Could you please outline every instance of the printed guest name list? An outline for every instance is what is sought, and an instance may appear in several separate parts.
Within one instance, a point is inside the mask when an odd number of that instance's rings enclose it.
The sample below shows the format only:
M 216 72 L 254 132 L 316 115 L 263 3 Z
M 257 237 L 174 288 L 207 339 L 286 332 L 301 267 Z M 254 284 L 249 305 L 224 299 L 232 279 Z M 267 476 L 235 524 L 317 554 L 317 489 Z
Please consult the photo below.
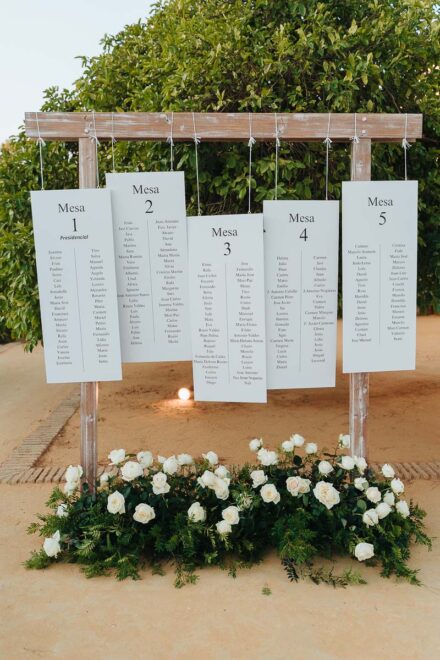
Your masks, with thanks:
M 184 179 L 184 172 L 163 172 L 159 173 L 112 173 L 106 175 L 107 186 L 111 191 L 112 199 L 121 344 L 123 362 L 174 361 L 191 360 L 191 348 L 189 324 L 187 270 L 187 242 Z
M 263 216 L 259 214 L 247 215 L 188 217 L 189 270 L 194 385 L 196 401 L 266 402 L 265 308 L 264 297 Z
M 264 229 L 266 292 L 267 380 L 269 389 L 331 387 L 335 386 L 337 314 L 338 251 L 339 202 L 335 201 L 283 201 L 264 201 Z
M 342 191 L 343 225 L 343 369 L 344 373 L 401 370 L 415 369 L 416 331 L 417 224 L 417 181 L 374 181 L 369 182 L 344 182 Z
M 32 210 L 46 369 L 47 382 L 51 383 L 120 380 L 122 376 L 118 319 L 110 193 L 104 190 L 82 189 L 81 190 L 39 191 L 31 193 Z

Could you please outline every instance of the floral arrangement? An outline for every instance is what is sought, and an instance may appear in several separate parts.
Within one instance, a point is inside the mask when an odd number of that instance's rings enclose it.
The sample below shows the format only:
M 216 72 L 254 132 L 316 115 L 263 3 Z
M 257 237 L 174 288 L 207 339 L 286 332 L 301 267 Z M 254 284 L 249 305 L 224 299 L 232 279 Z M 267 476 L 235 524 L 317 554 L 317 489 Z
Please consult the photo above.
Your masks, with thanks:
M 416 505 L 403 499 L 405 487 L 389 464 L 383 465 L 380 477 L 369 468 L 365 460 L 344 454 L 350 443 L 349 435 L 341 435 L 334 451 L 319 454 L 317 445 L 296 434 L 275 450 L 266 448 L 261 439 L 252 439 L 249 444 L 258 464 L 227 468 L 219 463 L 218 455 L 211 450 L 196 461 L 188 454 L 154 459 L 150 450 L 128 455 L 123 448 L 109 453 L 110 466 L 100 477 L 96 494 L 90 493 L 86 484 L 81 485 L 82 466 L 71 466 L 66 470 L 64 492 L 56 487 L 48 503 L 52 511 L 30 526 L 29 532 L 39 532 L 44 538 L 43 547 L 26 562 L 27 568 L 44 568 L 57 561 L 79 562 L 88 577 L 109 573 L 113 568 L 118 578 L 139 578 L 139 568 L 148 561 L 156 573 L 162 573 L 165 562 L 175 562 L 177 586 L 196 581 L 195 568 L 216 564 L 235 575 L 238 567 L 247 567 L 261 559 L 267 550 L 275 548 L 290 579 L 297 580 L 300 576 L 337 585 L 366 582 L 353 568 L 337 576 L 332 569 L 314 568 L 315 558 L 348 555 L 368 564 L 380 563 L 382 576 L 396 575 L 418 585 L 417 571 L 407 566 L 412 541 L 430 546 L 431 542 L 423 527 L 424 512 Z

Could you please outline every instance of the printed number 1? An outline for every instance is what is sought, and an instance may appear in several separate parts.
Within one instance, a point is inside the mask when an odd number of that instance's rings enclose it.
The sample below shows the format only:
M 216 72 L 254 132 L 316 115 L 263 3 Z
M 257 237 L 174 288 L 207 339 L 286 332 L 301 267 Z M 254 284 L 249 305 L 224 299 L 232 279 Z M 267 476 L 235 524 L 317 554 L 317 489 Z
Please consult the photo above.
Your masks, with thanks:
M 76 232 L 77 232 L 76 222 L 76 218 L 73 218 L 73 227 L 74 227 L 73 231 Z
M 307 234 L 307 230 L 305 227 L 304 229 L 301 233 L 299 237 L 305 241 L 307 241 L 308 237 Z
M 231 253 L 231 249 L 229 241 L 224 243 L 225 251 L 223 256 L 229 256 Z

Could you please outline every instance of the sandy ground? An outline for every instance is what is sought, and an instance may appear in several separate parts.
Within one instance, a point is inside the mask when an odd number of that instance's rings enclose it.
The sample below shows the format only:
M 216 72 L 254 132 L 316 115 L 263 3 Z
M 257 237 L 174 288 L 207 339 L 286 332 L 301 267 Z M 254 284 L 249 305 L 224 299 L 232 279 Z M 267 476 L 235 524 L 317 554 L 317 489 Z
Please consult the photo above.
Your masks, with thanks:
M 132 451 L 148 448 L 165 456 L 184 451 L 197 455 L 210 449 L 217 451 L 224 460 L 231 463 L 249 460 L 248 439 L 262 436 L 269 443 L 278 443 L 295 431 L 323 446 L 332 447 L 339 433 L 348 431 L 348 376 L 341 373 L 341 326 L 339 326 L 339 344 L 336 389 L 282 390 L 269 392 L 268 404 L 205 403 L 181 402 L 175 398 L 179 387 L 192 385 L 191 363 L 161 363 L 124 365 L 124 381 L 100 384 L 98 460 L 104 464 L 110 449 L 122 447 Z M 440 435 L 437 412 L 440 406 L 440 316 L 417 318 L 417 371 L 370 374 L 369 454 L 370 460 L 427 461 L 440 459 Z M 61 465 L 78 462 L 79 450 L 79 414 L 75 414 L 40 462 L 41 465 Z
M 24 437 L 32 431 L 72 390 L 71 384 L 53 386 L 46 384 L 43 351 L 41 345 L 31 353 L 25 353 L 21 344 L 16 343 L 0 347 L 0 463 L 4 461 L 15 447 L 20 444 Z
M 440 541 L 429 554 L 425 548 L 415 548 L 411 565 L 421 568 L 420 576 L 425 586 L 419 587 L 380 578 L 377 569 L 360 567 L 369 584 L 343 590 L 304 582 L 290 584 L 275 555 L 256 567 L 241 572 L 235 580 L 217 569 L 200 571 L 200 583 L 177 590 L 173 586 L 173 572 L 171 568 L 164 578 L 145 572 L 140 582 L 126 581 L 120 584 L 112 578 L 85 579 L 75 565 L 58 565 L 44 571 L 26 571 L 20 564 L 40 542 L 36 536 L 26 536 L 26 526 L 36 512 L 42 511 L 51 485 L 0 486 L 0 537 L 1 615 L 0 657 L 9 660 L 40 658 L 84 659 L 183 660 L 202 657 L 206 660 L 314 660 L 355 658 L 369 660 L 392 658 L 417 660 L 438 658 L 440 646 Z M 409 492 L 429 512 L 428 529 L 432 535 L 440 537 L 440 483 L 420 481 L 411 485 Z M 271 595 L 262 595 L 263 586 L 270 587 Z M 338 561 L 338 570 L 349 564 Z

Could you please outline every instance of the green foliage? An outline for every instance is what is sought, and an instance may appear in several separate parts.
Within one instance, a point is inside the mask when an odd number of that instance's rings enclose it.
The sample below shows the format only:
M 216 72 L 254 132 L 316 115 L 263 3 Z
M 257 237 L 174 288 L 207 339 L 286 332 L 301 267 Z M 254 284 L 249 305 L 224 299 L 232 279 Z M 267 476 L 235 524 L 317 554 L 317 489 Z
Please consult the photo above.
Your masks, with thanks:
M 440 194 L 439 139 L 440 135 L 439 78 L 440 43 L 437 3 L 432 0 L 309 1 L 283 0 L 170 0 L 158 3 L 147 22 L 130 25 L 115 36 L 104 36 L 102 56 L 83 59 L 83 74 L 70 91 L 47 90 L 44 111 L 168 111 L 345 112 L 424 112 L 424 138 L 409 151 L 409 176 L 420 181 L 418 302 L 423 312 L 440 306 Z M 21 133 L 4 146 L 0 159 L 0 325 L 9 328 L 13 338 L 23 339 L 31 350 L 41 337 L 29 198 L 29 190 L 39 188 L 38 148 Z M 202 144 L 199 150 L 203 212 L 212 213 L 244 211 L 247 186 L 247 149 L 245 144 Z M 283 144 L 280 151 L 279 198 L 322 198 L 324 194 L 324 145 Z M 161 170 L 169 168 L 169 148 L 164 144 L 118 142 L 115 146 L 117 170 Z M 46 188 L 76 187 L 77 178 L 77 147 L 72 144 L 48 143 L 44 150 Z M 259 143 L 254 147 L 253 210 L 261 210 L 261 200 L 274 198 L 274 144 Z M 401 145 L 375 145 L 373 151 L 373 179 L 394 179 L 403 177 L 403 158 Z M 350 178 L 347 146 L 334 144 L 330 153 L 330 197 L 340 198 L 340 181 Z M 185 170 L 189 213 L 195 210 L 194 148 L 190 145 L 176 145 L 176 164 Z M 110 146 L 100 145 L 100 173 L 111 168 Z
M 48 538 L 60 531 L 60 554 L 52 560 L 42 551 L 33 554 L 26 564 L 28 568 L 45 568 L 55 561 L 66 561 L 79 564 L 88 578 L 113 573 L 120 581 L 126 578 L 139 579 L 141 569 L 147 562 L 155 575 L 164 575 L 164 564 L 172 562 L 176 569 L 175 586 L 179 588 L 197 581 L 196 569 L 216 565 L 235 578 L 240 569 L 248 568 L 262 559 L 269 550 L 275 549 L 291 582 L 304 578 L 338 587 L 364 583 L 363 577 L 350 567 L 339 576 L 333 568 L 313 567 L 317 559 L 354 555 L 357 544 L 368 543 L 374 546 L 374 558 L 368 564 L 380 563 L 383 577 L 396 576 L 418 585 L 417 571 L 408 565 L 411 544 L 415 541 L 431 548 L 431 540 L 425 533 L 423 524 L 424 512 L 411 501 L 406 518 L 395 507 L 375 526 L 367 526 L 363 519 L 365 510 L 374 506 L 364 491 L 356 488 L 355 480 L 360 474 L 360 469 L 344 470 L 340 468 L 339 453 L 328 455 L 334 469 L 324 478 L 319 472 L 320 456 L 309 456 L 299 461 L 296 453 L 279 450 L 277 464 L 263 468 L 269 484 L 275 486 L 280 496 L 276 503 L 263 500 L 263 492 L 252 483 L 251 471 L 262 466 L 249 466 L 231 468 L 225 482 L 213 473 L 205 459 L 183 468 L 168 478 L 169 492 L 164 495 L 154 493 L 152 478 L 163 466 L 155 465 L 133 481 L 123 481 L 120 470 L 113 469 L 108 482 L 98 486 L 96 496 L 92 497 L 86 488 L 67 497 L 57 487 L 48 501 L 50 512 L 31 525 L 28 531 Z M 337 490 L 340 501 L 328 508 L 318 498 L 316 484 L 324 480 Z M 218 532 L 217 524 L 229 506 L 237 506 L 239 518 L 224 535 Z M 370 486 L 377 486 L 382 498 L 392 487 L 390 480 L 380 480 L 370 469 L 364 472 Z M 228 484 L 225 499 L 220 499 L 214 487 L 201 484 L 200 478 L 207 472 L 215 480 Z M 124 496 L 124 511 L 115 514 L 108 510 L 108 496 L 116 491 Z M 155 515 L 145 525 L 132 516 L 140 504 L 152 507 Z M 204 508 L 204 519 L 196 522 L 188 517 L 188 508 L 196 501 Z M 293 490 L 291 477 L 301 477 L 303 492 Z M 65 504 L 64 515 L 59 518 L 57 511 L 59 504 Z M 128 454 L 125 460 L 134 460 Z

